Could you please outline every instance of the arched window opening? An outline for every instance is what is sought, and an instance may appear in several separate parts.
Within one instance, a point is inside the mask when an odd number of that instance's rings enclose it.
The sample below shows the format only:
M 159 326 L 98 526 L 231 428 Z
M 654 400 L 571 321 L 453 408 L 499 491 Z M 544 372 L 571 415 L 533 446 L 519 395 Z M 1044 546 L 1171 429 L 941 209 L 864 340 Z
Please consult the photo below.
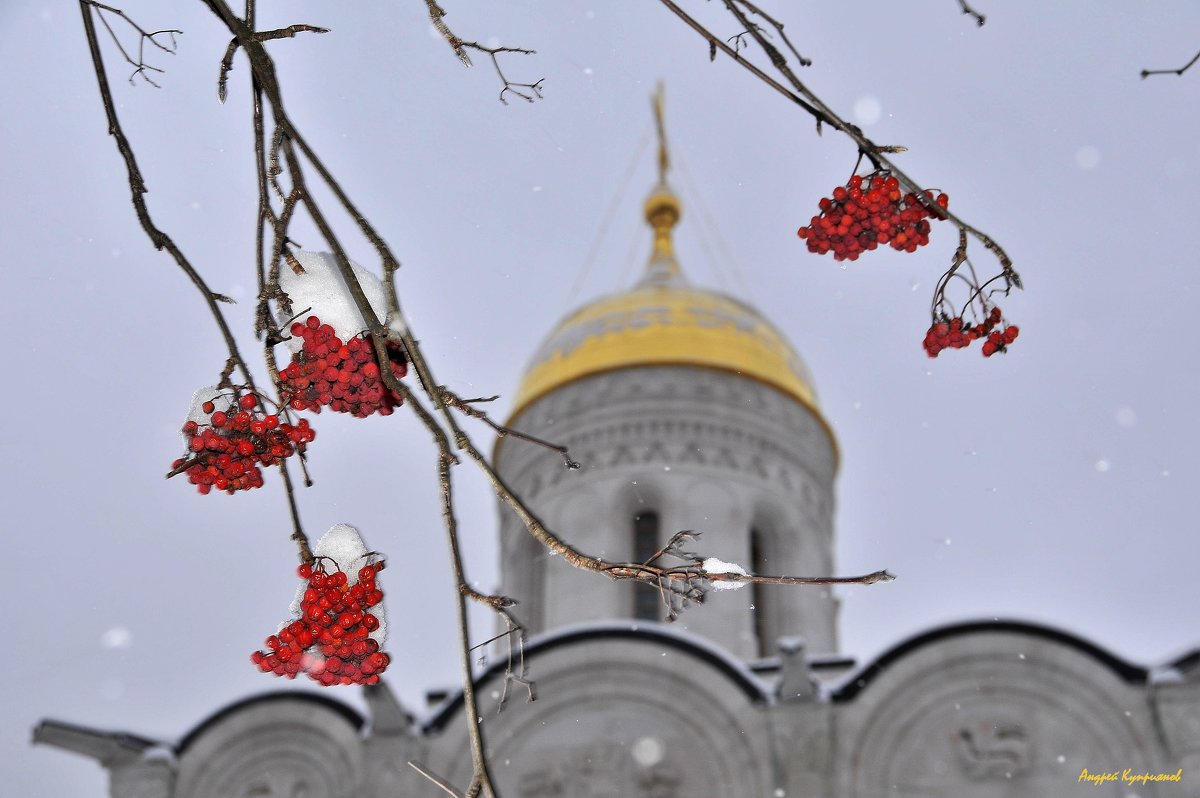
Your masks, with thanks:
M 634 561 L 641 563 L 650 560 L 659 550 L 659 514 L 653 511 L 644 511 L 636 514 L 633 519 L 633 549 Z M 658 620 L 662 617 L 663 611 L 661 594 L 656 585 L 650 583 L 636 582 L 634 588 L 633 617 L 640 620 Z
M 773 634 L 769 600 L 766 594 L 766 586 L 758 583 L 751 583 L 751 601 L 754 633 L 759 657 L 764 658 L 770 656 L 774 653 L 775 640 Z M 764 533 L 752 527 L 750 534 L 750 556 L 753 574 L 767 574 L 771 572 L 768 562 L 767 546 Z

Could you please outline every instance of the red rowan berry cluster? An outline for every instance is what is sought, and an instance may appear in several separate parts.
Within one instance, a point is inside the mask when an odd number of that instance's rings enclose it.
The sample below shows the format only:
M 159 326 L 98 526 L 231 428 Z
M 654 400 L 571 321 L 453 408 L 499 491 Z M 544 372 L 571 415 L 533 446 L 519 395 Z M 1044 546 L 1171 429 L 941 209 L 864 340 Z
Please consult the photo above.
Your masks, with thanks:
M 799 237 L 805 240 L 809 251 L 818 254 L 833 252 L 834 260 L 856 260 L 862 252 L 876 249 L 879 245 L 888 244 L 896 250 L 911 252 L 928 243 L 930 230 L 929 219 L 945 218 L 937 211 L 948 207 L 948 195 L 927 192 L 925 197 L 901 192 L 899 180 L 883 171 L 865 176 L 854 175 L 847 185 L 835 188 L 831 197 L 822 198 L 819 203 L 820 215 L 812 217 L 810 224 L 797 230 Z
M 986 318 L 982 323 L 975 325 L 964 321 L 961 317 L 947 318 L 943 317 L 932 324 L 923 341 L 923 346 L 930 357 L 936 357 L 944 349 L 966 348 L 972 342 L 980 339 L 984 340 L 982 347 L 983 356 L 988 357 L 998 352 L 1007 352 L 1007 346 L 1013 343 L 1019 335 L 1019 328 L 1015 325 L 1008 325 L 1001 329 L 995 329 L 1002 321 L 1002 315 L 998 306 L 992 306 Z
M 297 569 L 299 576 L 307 581 L 300 605 L 300 618 L 291 622 L 265 640 L 266 651 L 254 651 L 250 658 L 260 671 L 291 679 L 303 672 L 323 686 L 358 684 L 375 684 L 390 662 L 390 656 L 380 651 L 380 643 L 369 635 L 381 626 L 379 619 L 367 610 L 381 603 L 383 595 L 376 582 L 376 575 L 386 565 L 382 560 L 359 569 L 356 575 L 349 575 L 339 569 L 327 574 L 321 557 L 315 567 L 305 564 Z
M 172 466 L 173 473 L 184 473 L 201 494 L 208 494 L 213 488 L 232 494 L 236 491 L 262 487 L 263 481 L 260 466 L 275 465 L 298 451 L 303 452 L 316 433 L 303 418 L 295 425 L 281 421 L 277 414 L 266 414 L 257 394 L 247 393 L 236 397 L 235 403 L 226 410 L 218 410 L 213 401 L 204 401 L 200 410 L 210 418 L 207 425 L 190 419 L 182 426 L 182 431 L 188 438 L 189 455 L 176 460 Z
M 324 406 L 359 417 L 366 417 L 374 413 L 389 416 L 402 401 L 402 397 L 384 386 L 377 356 L 370 338 L 356 336 L 343 343 L 330 325 L 322 324 L 317 316 L 309 316 L 305 322 L 291 324 L 291 335 L 304 340 L 301 351 L 294 354 L 291 363 L 280 372 L 287 404 L 294 409 L 318 412 Z M 396 377 L 401 379 L 407 372 L 407 366 L 400 348 L 388 344 L 389 366 Z

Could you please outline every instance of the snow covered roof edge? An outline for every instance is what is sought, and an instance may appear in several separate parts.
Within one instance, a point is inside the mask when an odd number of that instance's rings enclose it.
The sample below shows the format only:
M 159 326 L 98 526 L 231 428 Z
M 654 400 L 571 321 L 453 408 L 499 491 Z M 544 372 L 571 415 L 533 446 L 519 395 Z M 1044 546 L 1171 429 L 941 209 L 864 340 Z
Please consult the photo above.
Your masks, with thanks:
M 871 661 L 858 668 L 828 688 L 827 697 L 834 702 L 844 702 L 852 700 L 893 664 L 927 645 L 971 634 L 1005 632 L 1021 634 L 1058 643 L 1087 655 L 1109 668 L 1125 681 L 1133 683 L 1145 683 L 1150 673 L 1146 667 L 1128 662 L 1085 638 L 1057 628 L 1029 621 L 1009 620 L 975 620 L 948 624 L 918 633 L 899 642 Z

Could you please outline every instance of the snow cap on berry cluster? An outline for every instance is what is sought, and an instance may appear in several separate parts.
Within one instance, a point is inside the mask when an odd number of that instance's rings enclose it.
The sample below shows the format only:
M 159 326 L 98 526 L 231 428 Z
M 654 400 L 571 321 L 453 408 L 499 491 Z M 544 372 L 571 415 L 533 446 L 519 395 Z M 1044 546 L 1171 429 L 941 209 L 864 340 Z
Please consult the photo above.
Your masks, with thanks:
M 204 412 L 203 405 L 207 402 L 212 402 L 214 406 L 214 411 L 223 411 L 228 413 L 233 407 L 234 399 L 231 393 L 214 386 L 207 386 L 199 389 L 195 392 L 186 421 L 192 421 L 198 426 L 210 424 L 211 413 Z M 192 435 L 184 433 L 185 442 L 190 441 Z
M 294 317 L 281 314 L 280 325 L 286 330 L 292 321 L 304 322 L 311 314 L 319 317 L 322 323 L 331 325 L 339 339 L 345 342 L 365 331 L 367 326 L 348 288 L 344 282 L 333 254 L 325 252 L 298 251 L 293 254 L 305 271 L 299 275 L 285 265 L 280 271 L 280 286 L 290 299 L 293 313 L 301 314 Z M 386 317 L 386 301 L 382 283 L 376 275 L 351 260 L 350 265 L 371 307 L 381 321 Z M 299 352 L 304 344 L 301 339 L 293 337 L 285 343 L 292 352 Z
M 358 530 L 354 527 L 340 522 L 331 527 L 319 540 L 313 550 L 315 558 L 328 558 L 325 562 L 328 568 L 332 568 L 331 559 L 346 574 L 347 586 L 351 587 L 359 582 L 359 570 L 369 562 L 367 547 Z M 377 642 L 382 650 L 386 641 L 386 631 L 387 625 L 384 607 L 382 602 L 369 610 L 379 621 L 378 627 L 368 635 Z M 308 583 L 303 579 L 297 589 L 296 595 L 289 609 L 293 615 L 298 617 L 302 614 L 301 605 Z M 282 624 L 281 628 L 291 622 L 290 618 Z

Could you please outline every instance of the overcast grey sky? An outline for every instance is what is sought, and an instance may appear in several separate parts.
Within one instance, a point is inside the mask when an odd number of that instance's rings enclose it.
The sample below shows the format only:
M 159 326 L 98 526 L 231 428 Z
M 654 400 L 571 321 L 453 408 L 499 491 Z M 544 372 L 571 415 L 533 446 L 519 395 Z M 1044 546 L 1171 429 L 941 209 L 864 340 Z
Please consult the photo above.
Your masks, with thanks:
M 441 380 L 469 395 L 503 393 L 494 410 L 503 416 L 525 362 L 551 326 L 575 304 L 630 285 L 650 248 L 639 206 L 653 180 L 648 96 L 659 78 L 667 84 L 667 124 L 684 211 L 677 247 L 690 279 L 750 301 L 785 332 L 814 372 L 821 405 L 842 447 L 836 526 L 841 573 L 888 568 L 901 577 L 892 584 L 843 591 L 842 650 L 866 661 L 911 634 L 948 621 L 998 617 L 1051 623 L 1140 664 L 1160 664 L 1200 643 L 1197 608 L 1196 334 L 1200 73 L 1139 81 L 1140 68 L 1179 66 L 1200 47 L 1200 7 L 1193 3 L 980 3 L 988 24 L 979 30 L 948 0 L 913 3 L 810 3 L 780 11 L 799 49 L 816 62 L 802 74 L 816 92 L 879 141 L 909 146 L 899 162 L 917 179 L 950 193 L 951 207 L 1005 245 L 1028 288 L 1000 304 L 1023 333 L 1009 355 L 984 361 L 974 349 L 928 360 L 921 349 L 930 292 L 956 245 L 947 227 L 918 255 L 875 253 L 845 269 L 806 252 L 794 231 L 854 165 L 854 149 L 727 62 L 654 2 L 445 2 L 448 23 L 464 38 L 535 48 L 538 55 L 505 59 L 514 80 L 545 78 L 545 100 L 501 106 L 489 64 L 465 70 L 432 32 L 421 3 L 260 3 L 263 28 L 307 21 L 333 32 L 273 43 L 290 112 L 401 257 L 403 302 Z M 44 716 L 173 740 L 220 706 L 255 692 L 292 686 L 256 673 L 246 658 L 286 613 L 295 586 L 286 507 L 275 480 L 251 495 L 198 497 L 183 481 L 161 479 L 182 445 L 177 433 L 195 388 L 213 382 L 224 360 L 223 345 L 192 286 L 137 228 L 122 167 L 106 130 L 74 3 L 4 3 L 0 71 L 5 74 L 0 214 L 8 361 L 0 408 L 9 605 L 0 760 L 13 796 L 103 795 L 102 770 L 86 760 L 27 744 L 31 727 Z M 248 332 L 253 308 L 253 169 L 244 61 L 237 61 L 227 104 L 216 104 L 217 65 L 229 37 L 197 2 L 124 4 L 143 25 L 184 29 L 159 90 L 122 83 L 123 70 L 106 44 L 123 122 L 143 164 L 151 211 L 218 290 L 240 299 L 230 318 Z M 310 460 L 317 485 L 299 499 L 311 534 L 343 521 L 360 527 L 369 545 L 407 563 L 384 576 L 393 623 L 391 684 L 409 705 L 456 678 L 449 580 L 427 435 L 403 412 L 363 422 L 321 414 Z M 465 465 L 460 505 L 472 579 L 495 585 L 494 504 Z M 737 32 L 707 3 L 691 3 L 727 36 Z M 369 247 L 355 240 L 350 255 L 372 266 Z

